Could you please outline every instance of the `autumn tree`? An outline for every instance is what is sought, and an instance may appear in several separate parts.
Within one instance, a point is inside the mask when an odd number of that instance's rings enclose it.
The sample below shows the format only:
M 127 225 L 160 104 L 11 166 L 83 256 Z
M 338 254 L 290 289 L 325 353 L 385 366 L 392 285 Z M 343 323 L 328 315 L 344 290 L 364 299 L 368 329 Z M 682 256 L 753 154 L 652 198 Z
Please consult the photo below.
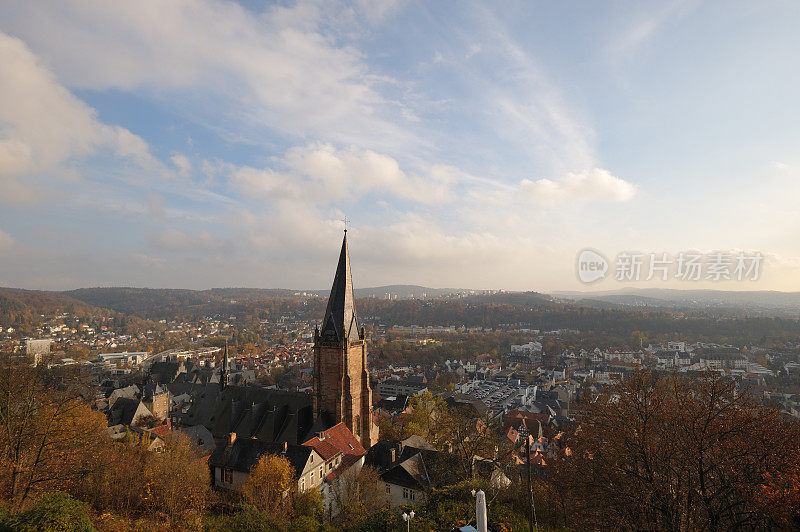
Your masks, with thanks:
M 155 510 L 163 512 L 172 517 L 180 517 L 188 511 L 201 512 L 205 508 L 210 492 L 210 483 L 207 463 L 201 459 L 197 449 L 189 437 L 180 432 L 174 431 L 164 437 L 165 445 L 162 452 L 152 454 L 146 462 L 143 478 L 148 506 Z
M 378 470 L 369 466 L 365 466 L 358 470 L 351 468 L 338 477 L 331 487 L 331 498 L 332 504 L 329 512 L 334 515 L 337 522 L 353 524 L 359 521 L 368 515 L 388 505 L 389 499 L 383 488 Z
M 79 371 L 56 372 L 21 364 L 3 362 L 0 368 L 0 476 L 5 486 L 5 496 L 17 507 L 37 491 L 64 489 L 76 481 L 88 475 L 95 462 L 92 458 L 97 454 L 99 448 L 107 444 L 105 417 L 89 409 L 84 400 L 86 379 Z
M 292 503 L 291 493 L 294 482 L 294 470 L 288 460 L 282 455 L 264 454 L 253 467 L 247 479 L 242 486 L 242 495 L 247 502 L 259 510 L 270 510 L 279 515 L 286 515 L 291 511 Z
M 739 392 L 731 380 L 711 374 L 700 377 L 662 376 L 642 372 L 624 379 L 611 391 L 590 404 L 579 418 L 579 426 L 567 439 L 570 455 L 555 463 L 554 485 L 561 501 L 565 525 L 576 528 L 601 529 L 639 528 L 671 530 L 765 528 L 786 526 L 798 512 L 800 502 L 795 497 L 794 473 L 798 472 L 798 449 L 800 434 L 799 424 L 775 410 L 759 405 L 750 394 Z M 772 496 L 783 505 L 779 508 L 769 505 Z
M 449 437 L 440 421 L 448 414 L 447 405 L 441 397 L 427 391 L 421 394 L 415 395 L 410 398 L 411 412 L 404 417 L 404 436 L 417 435 L 438 449 L 446 449 L 450 441 Z

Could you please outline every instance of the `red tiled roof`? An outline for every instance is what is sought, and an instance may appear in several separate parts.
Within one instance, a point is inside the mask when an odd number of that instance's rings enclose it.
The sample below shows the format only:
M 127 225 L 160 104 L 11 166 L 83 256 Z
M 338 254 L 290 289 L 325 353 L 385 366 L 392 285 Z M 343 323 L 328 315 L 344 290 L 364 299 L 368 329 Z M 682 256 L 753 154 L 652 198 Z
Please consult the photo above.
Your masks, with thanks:
M 360 443 L 344 423 L 340 423 L 322 433 L 323 438 L 321 439 L 316 435 L 307 441 L 302 445 L 313 447 L 326 461 L 340 452 L 345 455 L 354 455 L 359 457 L 365 455 L 366 451 Z
M 349 429 L 344 423 L 340 423 L 322 433 L 322 439 L 317 435 L 302 444 L 311 447 L 319 453 L 326 462 L 340 453 L 343 455 L 340 464 L 325 477 L 328 482 L 331 482 L 341 474 L 348 469 L 366 454 L 366 451 Z
M 150 430 L 150 432 L 162 438 L 167 434 L 169 433 L 171 429 L 166 425 L 160 425 Z

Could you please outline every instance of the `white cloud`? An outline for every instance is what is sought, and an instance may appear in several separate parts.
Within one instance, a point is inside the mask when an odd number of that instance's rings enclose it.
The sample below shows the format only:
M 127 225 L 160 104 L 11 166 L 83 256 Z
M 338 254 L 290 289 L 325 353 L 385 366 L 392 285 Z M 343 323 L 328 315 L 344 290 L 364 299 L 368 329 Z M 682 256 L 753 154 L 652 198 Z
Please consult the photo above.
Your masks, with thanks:
M 379 108 L 393 106 L 384 100 L 374 86 L 383 82 L 367 70 L 361 52 L 336 40 L 340 30 L 334 23 L 351 24 L 355 16 L 377 21 L 394 9 L 395 1 L 349 11 L 337 3 L 299 2 L 290 6 L 272 6 L 257 14 L 235 3 L 221 0 L 109 2 L 89 0 L 46 5 L 34 2 L 13 2 L 0 7 L 0 24 L 22 36 L 36 52 L 49 61 L 68 86 L 99 90 L 148 91 L 162 98 L 175 97 L 181 106 L 191 101 L 193 117 L 204 111 L 206 116 L 237 121 L 238 128 L 229 127 L 231 133 L 242 134 L 242 122 L 268 126 L 286 134 L 303 136 L 334 132 L 346 142 L 369 139 L 364 131 L 383 133 L 370 137 L 376 141 L 384 136 L 405 137 L 404 133 L 381 115 Z M 197 94 L 184 91 L 186 87 L 203 87 Z M 213 95 L 214 105 L 208 106 L 208 95 Z
M 232 182 L 236 188 L 247 196 L 256 195 L 260 197 L 275 200 L 289 199 L 296 200 L 306 199 L 318 203 L 326 203 L 345 198 L 359 198 L 372 192 L 380 191 L 389 193 L 398 198 L 429 204 L 447 201 L 450 188 L 457 180 L 457 170 L 443 165 L 432 165 L 423 175 L 411 174 L 402 170 L 398 161 L 391 157 L 370 150 L 353 147 L 339 150 L 330 144 L 314 144 L 306 146 L 289 148 L 282 158 L 275 160 L 272 168 L 262 169 L 229 166 Z
M 482 50 L 482 47 L 480 43 L 475 43 L 470 46 L 468 51 L 465 56 L 466 59 L 470 59 L 477 54 Z
M 545 68 L 530 51 L 522 46 L 492 10 L 485 6 L 477 10 L 475 18 L 480 20 L 485 35 L 481 52 L 494 58 L 490 68 L 470 62 L 461 62 L 469 71 L 470 78 L 482 100 L 478 107 L 485 109 L 488 123 L 503 141 L 516 149 L 518 159 L 527 159 L 529 164 L 535 164 L 543 172 L 554 176 L 597 166 L 597 158 L 593 145 L 594 131 L 578 108 L 568 102 L 561 90 L 550 78 Z
M 190 173 L 192 169 L 192 165 L 188 158 L 184 155 L 175 153 L 169 158 L 178 171 L 178 175 L 182 177 L 187 177 Z
M 647 6 L 639 16 L 635 14 L 624 18 L 633 18 L 629 25 L 614 35 L 605 46 L 604 51 L 607 59 L 612 63 L 618 63 L 633 56 L 638 52 L 670 21 L 683 16 L 696 5 L 697 0 L 672 0 L 655 9 L 651 6 Z
M 46 171 L 53 175 L 64 171 L 70 162 L 83 159 L 106 148 L 114 156 L 136 161 L 146 165 L 153 163 L 146 144 L 141 138 L 120 127 L 106 125 L 97 120 L 94 110 L 75 97 L 57 81 L 51 72 L 46 69 L 22 41 L 0 32 L 0 108 L 0 183 L 4 190 L 0 201 L 7 203 L 30 203 L 36 201 L 37 193 L 31 183 L 35 175 Z
M 157 248 L 167 251 L 174 252 L 185 252 L 194 251 L 200 253 L 205 253 L 222 250 L 230 245 L 228 243 L 216 237 L 207 231 L 200 231 L 193 234 L 189 234 L 176 229 L 168 229 L 155 236 L 154 243 Z
M 526 179 L 521 182 L 519 188 L 519 196 L 524 200 L 544 205 L 595 202 L 623 202 L 631 199 L 636 195 L 637 187 L 631 183 L 613 175 L 609 171 L 599 168 L 595 168 L 589 171 L 570 173 L 564 177 L 556 180 L 542 179 L 534 181 Z
M 13 247 L 16 241 L 7 233 L 1 230 L 0 231 L 0 253 Z

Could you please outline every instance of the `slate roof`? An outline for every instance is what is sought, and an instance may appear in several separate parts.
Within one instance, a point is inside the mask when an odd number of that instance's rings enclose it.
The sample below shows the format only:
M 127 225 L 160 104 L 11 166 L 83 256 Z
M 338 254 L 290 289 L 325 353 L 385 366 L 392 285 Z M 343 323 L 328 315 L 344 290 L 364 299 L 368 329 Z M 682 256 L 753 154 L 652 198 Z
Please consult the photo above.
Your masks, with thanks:
M 123 388 L 119 388 L 112 391 L 108 395 L 110 402 L 113 402 L 120 398 L 136 399 L 139 394 L 139 390 L 138 386 L 132 384 L 132 385 Z
M 302 472 L 313 450 L 311 447 L 300 445 L 287 445 L 285 451 L 283 444 L 271 442 L 264 442 L 256 439 L 238 438 L 231 444 L 226 440 L 219 443 L 215 448 L 208 461 L 210 467 L 222 467 L 232 469 L 236 471 L 249 473 L 252 468 L 264 454 L 284 455 L 294 469 L 296 475 Z
M 328 414 L 321 414 L 315 423 L 313 416 L 313 398 L 305 393 L 263 388 L 255 386 L 228 386 L 221 390 L 218 384 L 210 384 L 203 388 L 194 389 L 190 392 L 193 396 L 192 404 L 181 419 L 182 424 L 189 426 L 202 425 L 209 429 L 215 438 L 224 438 L 234 432 L 241 438 L 257 438 L 263 441 L 294 444 L 299 444 L 305 441 L 314 433 L 327 429 L 332 426 Z
M 409 446 L 404 446 L 396 464 L 380 474 L 383 481 L 390 483 L 415 489 L 426 489 L 430 487 L 439 487 L 453 484 L 463 480 L 461 473 L 466 469 L 466 465 L 462 459 L 454 455 L 434 450 L 420 449 Z
M 215 442 L 212 434 L 208 429 L 201 425 L 190 427 L 181 427 L 179 430 L 188 436 L 193 443 L 198 447 L 203 455 L 207 455 L 213 452 L 215 448 Z
M 399 394 L 395 397 L 389 398 L 383 398 L 375 404 L 375 408 L 380 408 L 392 414 L 398 414 L 403 412 L 408 407 L 409 397 L 403 394 Z
M 346 338 L 350 341 L 357 341 L 361 339 L 354 303 L 353 285 L 346 236 L 345 231 L 336 272 L 328 301 L 321 331 L 323 341 L 333 343 L 340 343 Z
M 135 415 L 140 403 L 139 399 L 135 399 L 124 397 L 119 397 L 114 403 L 107 415 L 110 426 L 117 425 L 130 425 Z

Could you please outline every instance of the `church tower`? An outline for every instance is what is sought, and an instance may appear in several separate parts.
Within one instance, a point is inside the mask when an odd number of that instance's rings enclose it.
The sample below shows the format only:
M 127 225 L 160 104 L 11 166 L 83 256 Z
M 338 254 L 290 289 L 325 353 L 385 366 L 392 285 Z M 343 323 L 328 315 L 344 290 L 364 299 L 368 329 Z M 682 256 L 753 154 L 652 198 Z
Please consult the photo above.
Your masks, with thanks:
M 356 314 L 349 256 L 345 231 L 337 268 L 321 329 L 316 328 L 314 338 L 314 411 L 315 421 L 324 411 L 333 418 L 334 423 L 344 422 L 366 449 L 378 440 L 378 429 L 372 419 L 372 392 L 369 381 L 365 332 L 364 328 L 359 326 Z

